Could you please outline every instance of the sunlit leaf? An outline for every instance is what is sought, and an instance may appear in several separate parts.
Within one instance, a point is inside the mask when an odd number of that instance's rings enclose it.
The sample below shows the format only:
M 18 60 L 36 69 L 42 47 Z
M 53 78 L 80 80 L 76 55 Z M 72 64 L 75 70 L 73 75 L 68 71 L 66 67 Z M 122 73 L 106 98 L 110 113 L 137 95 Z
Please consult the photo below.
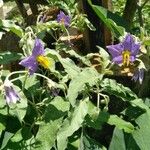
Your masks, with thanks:
M 0 64 L 8 64 L 15 61 L 20 59 L 22 55 L 23 54 L 12 52 L 2 52 L 4 53 L 0 53 Z
M 118 129 L 119 128 L 115 128 L 113 134 L 113 136 L 111 142 L 109 146 L 109 150 L 114 150 L 118 149 L 119 146 L 119 150 L 126 150 L 126 146 L 125 142 L 124 135 L 123 131 Z
M 1 148 L 2 149 L 6 146 L 8 142 L 14 134 L 9 132 L 5 132 L 4 135 L 2 143 Z
M 126 24 L 122 17 L 118 16 L 117 14 L 113 14 L 113 13 L 109 11 L 105 8 L 104 7 L 92 4 L 92 1 L 90 0 L 88 0 L 88 2 L 93 9 L 97 15 L 109 29 L 113 32 L 116 37 L 118 37 L 124 34 L 124 30 L 125 31 L 124 27 L 121 26 L 124 26 Z
M 79 92 L 83 90 L 86 83 L 90 85 L 91 86 L 95 85 L 98 80 L 101 80 L 102 76 L 99 75 L 95 69 L 91 68 L 85 68 L 82 72 L 76 75 L 77 76 L 73 78 L 69 85 L 68 94 L 67 96 L 72 106 L 74 106 L 76 102 L 76 98 L 77 98 Z
M 88 98 L 87 98 L 82 101 L 80 101 L 79 105 L 75 108 L 70 117 L 66 118 L 59 131 L 57 137 L 57 144 L 58 150 L 65 150 L 67 146 L 67 138 L 69 137 L 76 131 L 81 127 L 84 120 L 84 118 L 86 115 L 88 111 Z
M 81 140 L 80 138 L 81 143 L 79 149 L 77 150 L 106 150 L 106 148 L 97 142 L 93 139 L 91 138 L 87 135 L 85 135 L 81 136 Z
M 150 144 L 149 139 L 150 131 L 149 126 L 150 128 L 150 110 L 147 111 L 147 112 L 138 117 L 135 121 L 137 123 L 137 127 L 135 131 L 132 134 L 134 139 L 141 150 L 149 150 L 150 148 Z
M 115 96 L 120 98 L 125 101 L 128 101 L 136 99 L 137 97 L 135 93 L 127 87 L 123 86 L 123 85 L 116 82 L 115 80 L 109 79 L 105 78 L 107 79 L 104 79 L 101 85 L 102 86 L 104 91 L 112 95 L 116 95 Z
M 115 125 L 117 128 L 122 129 L 126 132 L 129 133 L 133 132 L 134 131 L 134 127 L 131 123 L 124 120 L 120 118 L 116 115 L 110 115 L 109 119 L 108 120 L 108 124 L 113 125 Z

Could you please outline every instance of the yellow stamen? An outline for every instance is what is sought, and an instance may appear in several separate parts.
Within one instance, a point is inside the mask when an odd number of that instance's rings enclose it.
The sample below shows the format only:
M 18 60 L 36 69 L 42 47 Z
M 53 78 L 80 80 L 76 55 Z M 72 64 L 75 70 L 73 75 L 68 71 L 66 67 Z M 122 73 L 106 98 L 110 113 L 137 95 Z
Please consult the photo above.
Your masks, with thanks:
M 130 56 L 131 52 L 128 50 L 124 50 L 122 53 L 123 61 L 123 65 L 125 66 L 129 66 L 130 62 Z
M 36 57 L 37 62 L 42 66 L 47 69 L 50 67 L 50 62 L 48 58 L 44 56 L 40 55 Z

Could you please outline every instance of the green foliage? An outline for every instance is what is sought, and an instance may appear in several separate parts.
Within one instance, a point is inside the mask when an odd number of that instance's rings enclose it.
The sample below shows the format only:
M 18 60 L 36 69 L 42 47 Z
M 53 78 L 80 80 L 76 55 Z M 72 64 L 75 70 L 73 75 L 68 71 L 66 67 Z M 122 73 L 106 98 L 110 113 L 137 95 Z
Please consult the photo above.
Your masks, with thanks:
M 0 36 L 7 32 L 12 32 L 21 39 L 19 44 L 23 51 L 19 53 L 9 52 L 2 52 L 0 55 L 0 62 L 1 66 L 0 75 L 0 149 L 5 150 L 30 150 L 34 149 L 39 150 L 91 150 L 146 150 L 150 149 L 149 139 L 150 113 L 150 104 L 149 99 L 140 98 L 129 87 L 125 87 L 123 83 L 119 83 L 115 80 L 107 78 L 113 74 L 114 61 L 112 62 L 110 55 L 104 48 L 97 46 L 98 53 L 89 53 L 84 49 L 84 38 L 87 38 L 84 33 L 87 28 L 96 32 L 87 15 L 81 13 L 79 8 L 80 4 L 75 0 L 66 0 L 62 1 L 58 0 L 49 0 L 48 3 L 49 8 L 42 6 L 40 8 L 41 13 L 34 25 L 26 27 L 26 25 L 19 26 L 13 20 L 0 20 L 0 27 L 1 29 Z M 106 8 L 94 4 L 91 0 L 87 0 L 90 7 L 94 10 L 95 14 L 113 34 L 117 42 L 121 36 L 124 36 L 124 32 L 128 30 L 126 23 L 120 15 L 119 11 L 123 11 L 123 6 L 119 8 L 117 13 L 110 12 Z M 40 38 L 45 49 L 45 53 L 36 55 L 34 60 L 27 62 L 25 65 L 26 70 L 14 71 L 11 72 L 4 70 L 5 66 L 21 59 L 25 60 L 33 57 L 33 53 L 42 47 L 40 46 L 35 49 L 34 42 L 36 38 Z M 58 12 L 54 14 L 51 11 L 52 6 L 58 7 L 58 10 L 62 10 L 71 17 L 71 22 L 67 28 L 63 22 L 58 23 L 56 19 Z M 140 65 L 144 66 L 146 62 L 141 62 L 142 53 L 136 56 L 136 61 L 129 64 L 129 66 L 123 66 L 123 64 L 116 65 L 120 70 L 129 68 L 130 76 Z M 149 37 L 146 32 L 141 29 L 140 33 L 141 43 L 147 51 L 150 44 Z M 112 0 L 116 3 L 115 7 L 118 7 L 126 3 L 121 0 L 118 1 Z M 34 64 L 39 67 L 33 74 L 29 74 L 29 70 L 35 68 Z M 128 59 L 128 55 L 124 58 L 124 53 L 121 51 L 121 59 Z M 48 64 L 49 60 L 51 65 L 43 68 L 41 64 Z M 19 97 L 19 101 L 15 102 L 16 92 Z M 83 35 L 83 39 L 78 39 L 78 35 Z M 143 11 L 149 10 L 147 4 Z M 42 56 L 41 62 L 38 61 L 39 55 Z M 9 79 L 11 85 L 5 85 Z M 11 100 L 9 104 L 6 96 Z M 50 15 L 46 11 L 50 9 Z M 72 29 L 76 31 L 72 34 Z M 31 20 L 35 18 L 31 16 Z M 145 51 L 145 55 L 149 54 Z M 40 16 L 43 17 L 40 21 Z
M 136 94 L 127 87 L 125 87 L 121 84 L 118 84 L 115 80 L 109 79 L 105 78 L 107 79 L 104 79 L 101 85 L 103 89 L 103 91 L 108 92 L 108 93 L 116 96 L 124 100 L 124 101 L 128 101 L 133 100 L 137 98 Z
M 115 115 L 111 115 L 108 121 L 108 124 L 113 125 L 115 125 L 117 128 L 122 129 L 126 132 L 129 133 L 133 132 L 134 128 L 134 126 L 130 123 L 123 120 L 117 116 Z
M 3 28 L 1 29 L 8 31 L 6 32 L 10 31 L 17 35 L 17 36 L 21 38 L 22 37 L 24 32 L 23 32 L 22 28 L 16 25 L 13 21 L 7 20 L 1 20 L 0 18 L 0 28 Z
M 132 135 L 137 144 L 141 150 L 148 150 L 150 146 L 149 143 L 148 139 L 149 135 L 149 131 L 150 117 L 150 111 L 148 110 L 147 112 L 138 117 L 135 121 L 137 124 L 137 128 L 133 133 Z
M 82 101 L 80 101 L 79 105 L 75 108 L 71 115 L 66 119 L 64 121 L 61 128 L 60 129 L 57 136 L 57 142 L 58 150 L 65 150 L 65 149 L 67 146 L 67 138 L 70 136 L 81 127 L 82 127 L 83 121 L 84 123 L 84 118 L 86 115 L 88 111 L 88 98 L 86 98 Z
M 9 52 L 2 52 L 4 53 L 0 53 L 0 64 L 8 64 L 13 62 L 17 60 L 21 60 L 20 59 L 22 55 L 21 53 Z
M 88 0 L 88 2 L 93 9 L 97 15 L 112 32 L 116 37 L 118 37 L 124 34 L 124 28 L 126 23 L 125 22 L 121 17 L 116 14 L 114 14 L 110 12 L 106 9 L 102 7 L 97 5 L 93 5 L 91 1 L 92 0 Z
M 87 85 L 91 86 L 95 85 L 98 80 L 101 80 L 102 76 L 101 76 L 97 73 L 95 69 L 91 68 L 85 68 L 83 71 L 78 74 L 77 75 L 75 78 L 73 78 L 69 85 L 68 91 L 68 95 L 67 96 L 69 100 L 73 107 L 74 105 L 75 107 L 76 99 L 77 97 L 79 92 L 80 92 L 85 88 L 85 84 L 89 84 Z

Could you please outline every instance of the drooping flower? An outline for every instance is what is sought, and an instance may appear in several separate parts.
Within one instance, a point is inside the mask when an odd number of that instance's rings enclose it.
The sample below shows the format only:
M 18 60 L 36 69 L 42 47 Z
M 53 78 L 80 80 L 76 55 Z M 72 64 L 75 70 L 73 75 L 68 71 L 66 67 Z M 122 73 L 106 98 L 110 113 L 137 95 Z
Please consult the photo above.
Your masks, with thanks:
M 119 64 L 123 64 L 125 66 L 129 66 L 129 64 L 135 61 L 137 55 L 138 55 L 140 47 L 140 43 L 136 43 L 132 35 L 131 34 L 127 34 L 123 42 L 120 43 L 115 45 L 111 45 L 107 46 L 107 48 L 113 59 L 112 60 L 114 63 Z
M 20 62 L 19 64 L 29 69 L 30 75 L 31 75 L 36 72 L 36 71 L 38 68 L 38 63 L 42 66 L 47 69 L 48 67 L 49 69 L 50 63 L 50 62 L 46 56 L 44 56 L 45 51 L 44 50 L 44 46 L 42 44 L 40 39 L 36 39 L 35 42 L 34 47 L 32 53 L 29 57 L 27 57 Z
M 20 98 L 19 97 L 16 91 L 13 89 L 12 84 L 9 80 L 6 80 L 4 83 L 4 87 L 5 93 L 6 103 L 8 104 L 13 103 L 17 103 L 15 102 L 19 101 Z
M 132 78 L 132 81 L 133 79 L 136 83 L 137 81 L 138 80 L 140 84 L 142 84 L 144 76 L 144 68 L 141 68 L 137 70 L 134 74 Z
M 60 12 L 57 16 L 57 22 L 60 23 L 64 24 L 66 27 L 70 25 L 70 21 L 71 19 L 69 15 L 64 15 L 66 14 L 62 11 L 60 11 Z

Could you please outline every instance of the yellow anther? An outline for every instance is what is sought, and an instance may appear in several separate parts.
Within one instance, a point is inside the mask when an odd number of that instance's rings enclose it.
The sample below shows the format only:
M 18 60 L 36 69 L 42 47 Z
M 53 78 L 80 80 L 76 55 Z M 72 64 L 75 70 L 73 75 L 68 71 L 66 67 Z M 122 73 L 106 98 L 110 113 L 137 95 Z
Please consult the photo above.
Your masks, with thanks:
M 122 52 L 123 62 L 124 67 L 125 66 L 129 66 L 130 62 L 130 58 L 131 52 L 128 50 L 126 50 Z
M 50 63 L 49 59 L 47 57 L 40 55 L 36 57 L 37 62 L 42 66 L 47 69 L 49 68 L 51 64 Z

